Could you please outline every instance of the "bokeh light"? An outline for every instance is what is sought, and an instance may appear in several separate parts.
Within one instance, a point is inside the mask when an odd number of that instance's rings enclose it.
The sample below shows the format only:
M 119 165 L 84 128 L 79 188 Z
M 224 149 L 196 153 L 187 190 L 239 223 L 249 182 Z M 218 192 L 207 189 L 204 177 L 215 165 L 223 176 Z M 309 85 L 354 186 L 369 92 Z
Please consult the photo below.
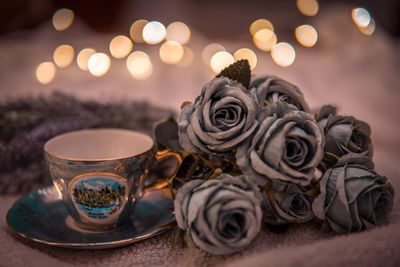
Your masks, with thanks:
M 49 84 L 50 82 L 54 80 L 56 73 L 56 67 L 54 63 L 52 62 L 41 62 L 36 69 L 36 77 L 38 81 L 42 84 Z
M 165 63 L 168 64 L 175 64 L 179 63 L 182 59 L 184 55 L 184 50 L 181 44 L 176 41 L 167 41 L 161 45 L 159 52 L 160 59 Z
M 179 67 L 186 68 L 184 67 L 189 67 L 193 62 L 194 58 L 194 54 L 192 50 L 188 47 L 183 47 L 184 49 L 184 54 L 182 60 L 176 65 Z
M 110 43 L 109 48 L 111 55 L 116 58 L 119 59 L 126 57 L 131 51 L 133 47 L 132 41 L 127 37 L 122 35 L 120 35 L 113 38 Z
M 67 29 L 72 25 L 74 18 L 74 13 L 72 10 L 64 8 L 57 10 L 54 14 L 52 20 L 54 28 L 58 31 L 62 31 Z
M 317 15 L 319 8 L 319 4 L 317 0 L 297 0 L 296 4 L 298 9 L 303 15 L 308 16 L 313 16 Z
M 74 58 L 74 48 L 70 45 L 64 44 L 59 46 L 55 49 L 55 50 L 53 54 L 53 59 L 56 65 L 61 68 L 64 68 L 68 66 L 73 62 Z
M 206 66 L 210 66 L 210 61 L 212 56 L 216 53 L 220 51 L 226 51 L 225 47 L 220 44 L 216 43 L 212 43 L 208 45 L 202 50 L 202 60 Z
M 126 64 L 128 70 L 135 79 L 140 80 L 144 80 L 148 78 L 149 78 L 153 71 L 153 66 L 151 61 L 149 57 L 145 52 L 139 51 L 135 51 L 128 56 Z
M 183 45 L 189 42 L 191 36 L 191 32 L 189 28 L 185 23 L 177 21 L 172 23 L 167 26 L 166 32 L 166 40 L 171 41 L 176 41 Z
M 77 56 L 77 64 L 80 69 L 84 71 L 88 71 L 88 63 L 89 59 L 92 55 L 96 53 L 96 50 L 91 48 L 85 48 L 80 51 Z
M 370 13 L 364 8 L 355 8 L 353 9 L 352 10 L 352 18 L 354 22 L 357 26 L 361 28 L 365 28 L 370 24 L 371 18 Z
M 285 67 L 292 65 L 295 59 L 295 51 L 292 45 L 289 44 L 284 42 L 279 42 L 271 51 L 271 55 L 273 60 L 276 64 L 280 66 Z
M 140 20 L 137 20 L 133 23 L 132 24 L 130 28 L 130 35 L 132 40 L 137 43 L 144 43 L 143 34 L 142 36 L 143 30 L 143 29 L 148 22 L 149 21 L 142 19 L 138 19 Z
M 269 20 L 265 19 L 259 19 L 255 21 L 250 25 L 250 29 L 249 29 L 252 36 L 253 36 L 259 31 L 263 29 L 267 29 L 273 31 L 274 31 L 274 29 L 273 25 Z
M 103 75 L 108 72 L 109 69 L 111 64 L 111 60 L 109 56 L 107 54 L 103 53 L 96 53 L 89 57 L 88 66 L 89 72 L 93 75 L 98 77 Z
M 300 25 L 302 26 L 298 26 L 295 30 L 295 35 L 298 42 L 302 45 L 306 47 L 313 47 L 316 43 L 318 39 L 318 34 L 316 30 L 313 26 L 309 25 Z
M 166 35 L 166 30 L 165 26 L 161 23 L 157 21 L 152 21 L 147 23 L 143 29 L 142 35 L 145 42 L 152 45 L 157 44 L 161 42 L 165 39 Z
M 238 49 L 233 55 L 235 61 L 237 61 L 243 59 L 247 59 L 252 70 L 256 67 L 257 63 L 257 57 L 256 55 L 251 49 L 247 48 L 240 48 L 242 49 Z
M 272 31 L 268 29 L 260 29 L 253 37 L 253 41 L 256 47 L 259 49 L 263 51 L 269 51 L 275 46 L 277 42 L 277 38 L 275 33 Z
M 359 30 L 364 34 L 368 36 L 370 36 L 374 33 L 376 26 L 375 22 L 373 18 L 371 18 L 370 22 L 367 27 L 363 28 L 359 27 Z
M 234 59 L 232 55 L 228 52 L 224 51 L 219 51 L 212 56 L 210 62 L 210 66 L 212 70 L 215 74 L 219 74 L 223 69 L 234 63 Z

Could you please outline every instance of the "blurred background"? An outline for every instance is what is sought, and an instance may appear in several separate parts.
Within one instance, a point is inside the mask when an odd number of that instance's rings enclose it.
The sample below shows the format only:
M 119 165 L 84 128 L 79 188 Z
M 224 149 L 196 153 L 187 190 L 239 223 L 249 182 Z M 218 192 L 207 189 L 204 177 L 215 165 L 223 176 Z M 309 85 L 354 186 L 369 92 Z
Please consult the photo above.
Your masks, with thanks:
M 81 98 L 104 102 L 115 101 L 145 101 L 157 106 L 165 107 L 178 111 L 182 101 L 193 101 L 204 83 L 210 80 L 223 68 L 238 59 L 245 58 L 249 60 L 254 74 L 274 74 L 299 86 L 312 108 L 316 109 L 325 104 L 337 104 L 340 113 L 354 116 L 371 124 L 378 168 L 388 175 L 398 173 L 392 161 L 400 156 L 400 127 L 398 122 L 400 91 L 399 69 L 400 0 L 361 0 L 357 1 L 287 0 L 283 1 L 261 0 L 178 0 L 160 1 L 152 0 L 140 1 L 116 0 L 112 1 L 90 0 L 81 1 L 54 0 L 14 0 L 0 2 L 0 100 L 5 101 L 22 96 L 46 95 L 58 90 Z

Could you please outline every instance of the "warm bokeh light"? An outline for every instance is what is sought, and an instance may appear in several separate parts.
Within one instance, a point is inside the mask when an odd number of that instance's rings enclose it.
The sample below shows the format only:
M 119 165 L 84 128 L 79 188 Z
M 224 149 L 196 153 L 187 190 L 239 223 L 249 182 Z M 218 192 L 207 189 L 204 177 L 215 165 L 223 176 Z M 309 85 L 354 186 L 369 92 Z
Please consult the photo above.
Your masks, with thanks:
M 157 21 L 152 21 L 147 23 L 143 29 L 143 33 L 142 34 L 144 41 L 148 44 L 157 44 L 161 42 L 165 39 L 166 35 L 166 30 L 165 26 L 161 23 Z
M 144 80 L 148 78 L 149 78 L 152 73 L 153 69 L 152 63 L 149 57 L 145 52 L 140 51 L 136 51 L 132 53 L 131 53 L 127 59 L 127 63 L 126 61 L 128 71 L 129 71 L 134 78 L 138 80 Z
M 375 22 L 373 18 L 371 18 L 370 22 L 367 27 L 363 28 L 359 27 L 359 30 L 364 34 L 370 36 L 374 33 L 376 26 Z
M 166 40 L 171 41 L 176 41 L 183 45 L 189 42 L 191 36 L 191 32 L 189 28 L 185 23 L 177 21 L 170 24 L 168 26 L 166 30 L 167 31 L 166 36 Z
M 89 57 L 88 66 L 89 72 L 93 75 L 98 77 L 103 75 L 108 72 L 109 69 L 111 64 L 111 60 L 109 56 L 107 54 L 103 53 L 96 53 Z
M 131 51 L 133 47 L 132 41 L 127 37 L 122 35 L 120 35 L 113 38 L 110 43 L 109 48 L 111 55 L 116 58 L 119 59 L 126 57 Z
M 54 28 L 58 31 L 61 31 L 65 30 L 71 26 L 73 22 L 74 18 L 74 13 L 72 10 L 64 8 L 57 10 L 54 14 L 52 20 Z
M 228 52 L 224 51 L 219 51 L 212 56 L 210 62 L 210 66 L 213 72 L 217 74 L 218 74 L 225 68 L 234 63 L 234 59 L 232 55 Z
M 365 28 L 370 24 L 371 18 L 370 13 L 364 8 L 356 8 L 352 9 L 352 18 L 355 24 L 360 28 Z
M 266 29 L 273 31 L 274 31 L 274 29 L 273 25 L 269 20 L 265 19 L 259 19 L 255 21 L 251 24 L 249 31 L 250 30 L 251 35 L 254 36 L 259 30 Z
M 251 49 L 247 48 L 241 48 L 236 51 L 233 56 L 235 61 L 237 61 L 243 59 L 247 59 L 252 70 L 256 67 L 257 63 L 257 57 L 256 55 Z
M 284 42 L 281 42 L 276 45 L 271 51 L 271 55 L 273 60 L 276 64 L 280 66 L 285 67 L 292 65 L 295 59 L 295 51 L 292 45 L 289 44 Z
M 176 65 L 179 67 L 183 67 L 181 68 L 188 67 L 193 63 L 194 58 L 194 54 L 192 50 L 188 47 L 183 47 L 184 49 L 184 54 L 182 60 Z
M 48 84 L 52 81 L 54 80 L 56 73 L 56 67 L 53 62 L 44 62 L 40 64 L 39 64 L 37 68 L 36 69 L 36 77 L 38 81 L 42 84 Z
M 269 51 L 275 46 L 277 42 L 277 38 L 275 33 L 272 31 L 268 29 L 261 29 L 254 35 L 253 40 L 253 41 L 257 48 L 263 51 Z
M 74 48 L 70 45 L 63 44 L 56 48 L 53 54 L 53 59 L 55 63 L 58 67 L 63 68 L 68 66 L 73 62 L 74 58 Z
M 220 51 L 224 51 L 226 50 L 225 47 L 217 43 L 212 43 L 208 45 L 202 50 L 202 59 L 205 65 L 210 66 L 210 61 L 212 56 L 216 53 Z
M 313 26 L 309 25 L 300 25 L 302 26 L 298 26 L 295 30 L 295 35 L 298 42 L 302 45 L 306 47 L 313 47 L 316 43 L 318 38 L 318 34 L 316 30 Z
M 143 43 L 144 41 L 142 34 L 143 33 L 143 29 L 148 22 L 147 20 L 141 19 L 139 20 L 137 20 L 133 23 L 132 24 L 130 28 L 130 35 L 133 41 L 137 43 Z
M 184 54 L 184 50 L 181 44 L 176 41 L 167 41 L 161 45 L 159 52 L 160 59 L 165 63 L 168 64 L 175 64 L 179 63 L 182 59 Z
M 296 4 L 298 9 L 303 15 L 308 16 L 315 16 L 318 12 L 319 8 L 319 4 L 317 0 L 297 0 Z
M 91 48 L 85 48 L 80 51 L 77 56 L 77 64 L 80 69 L 84 71 L 87 71 L 88 69 L 88 63 L 89 59 L 92 55 L 96 53 L 96 50 Z

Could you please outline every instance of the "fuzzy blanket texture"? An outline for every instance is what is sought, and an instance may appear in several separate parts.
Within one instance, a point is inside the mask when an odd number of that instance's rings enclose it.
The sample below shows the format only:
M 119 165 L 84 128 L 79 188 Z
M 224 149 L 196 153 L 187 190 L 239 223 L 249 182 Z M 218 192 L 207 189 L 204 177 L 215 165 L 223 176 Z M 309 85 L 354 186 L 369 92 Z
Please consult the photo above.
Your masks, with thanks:
M 400 82 L 398 72 L 400 68 L 399 42 L 390 38 L 378 28 L 372 37 L 363 36 L 354 25 L 350 18 L 351 6 L 337 6 L 322 9 L 316 18 L 310 18 L 309 23 L 316 26 L 319 32 L 319 42 L 317 47 L 310 49 L 296 48 L 296 62 L 289 68 L 278 67 L 264 56 L 255 69 L 256 74 L 271 73 L 288 80 L 301 88 L 310 106 L 316 110 L 322 103 L 338 105 L 340 113 L 354 116 L 371 124 L 374 147 L 374 160 L 378 173 L 388 177 L 396 192 L 393 210 L 390 216 L 390 224 L 364 232 L 345 235 L 336 235 L 322 232 L 319 224 L 291 225 L 286 233 L 278 234 L 264 229 L 246 251 L 228 256 L 212 256 L 190 245 L 186 247 L 173 246 L 171 231 L 127 247 L 103 250 L 73 250 L 48 247 L 23 240 L 12 235 L 5 222 L 6 213 L 17 198 L 24 192 L 32 190 L 50 182 L 40 157 L 43 142 L 52 136 L 72 129 L 103 127 L 120 127 L 151 131 L 152 122 L 170 115 L 171 109 L 177 112 L 181 103 L 187 100 L 193 101 L 201 86 L 212 77 L 211 72 L 204 67 L 199 56 L 203 47 L 215 40 L 208 40 L 197 33 L 193 32 L 192 48 L 196 56 L 193 65 L 187 69 L 167 68 L 160 61 L 154 60 L 154 74 L 150 80 L 135 82 L 126 70 L 125 61 L 114 61 L 110 72 L 102 78 L 95 78 L 79 70 L 76 66 L 58 70 L 56 79 L 47 87 L 38 85 L 33 74 L 38 63 L 51 57 L 52 51 L 61 43 L 72 43 L 80 48 L 93 44 L 107 44 L 113 36 L 94 33 L 76 20 L 78 26 L 60 34 L 54 32 L 50 22 L 37 29 L 11 36 L 1 36 L 0 44 L 0 131 L 0 266 L 10 267 L 23 266 L 99 266 L 252 266 L 400 266 L 400 168 L 398 162 L 400 155 L 400 126 L 398 116 L 400 112 Z M 223 46 L 232 51 L 250 44 L 239 41 L 231 42 L 225 41 Z M 32 103 L 26 95 L 49 95 Z M 148 51 L 152 58 L 158 58 L 158 48 Z M 79 98 L 59 94 L 51 95 L 56 90 Z M 26 100 L 4 101 L 9 97 Z M 142 104 L 143 99 L 151 104 Z M 127 104 L 121 105 L 121 98 Z

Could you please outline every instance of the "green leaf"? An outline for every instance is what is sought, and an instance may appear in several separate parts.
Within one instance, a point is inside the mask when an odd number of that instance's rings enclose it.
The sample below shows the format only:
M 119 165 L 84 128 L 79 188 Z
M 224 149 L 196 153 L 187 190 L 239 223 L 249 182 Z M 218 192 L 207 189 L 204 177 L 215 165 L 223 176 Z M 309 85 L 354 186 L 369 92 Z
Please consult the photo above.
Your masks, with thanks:
M 216 77 L 222 77 L 220 76 L 226 77 L 232 80 L 238 81 L 240 83 L 245 87 L 248 88 L 249 86 L 251 75 L 251 71 L 250 66 L 248 60 L 244 59 L 242 59 L 230 65 L 221 71 L 221 73 Z

